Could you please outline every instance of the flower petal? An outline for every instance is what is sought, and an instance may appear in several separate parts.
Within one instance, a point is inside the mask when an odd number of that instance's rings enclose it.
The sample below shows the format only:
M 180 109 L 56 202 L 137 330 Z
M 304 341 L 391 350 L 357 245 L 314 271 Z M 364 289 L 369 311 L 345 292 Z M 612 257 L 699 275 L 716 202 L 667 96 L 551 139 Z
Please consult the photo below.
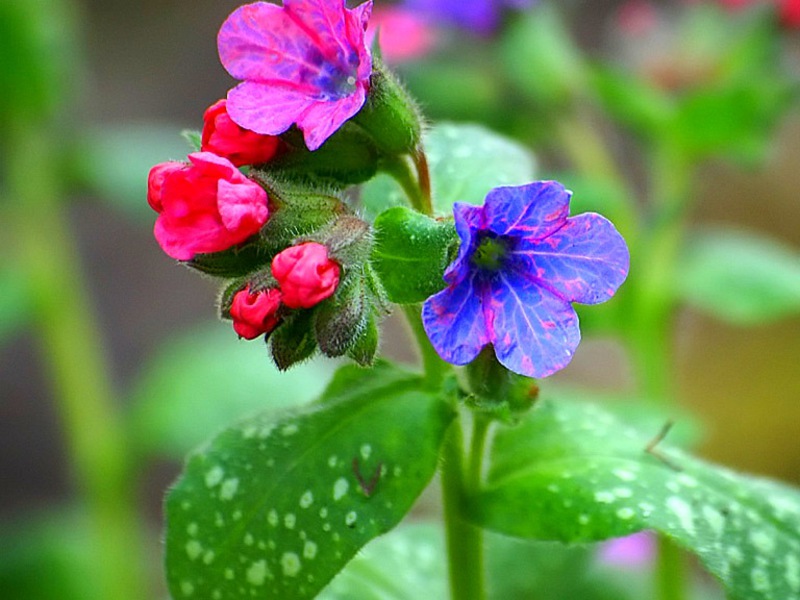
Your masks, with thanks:
M 318 102 L 313 103 L 302 115 L 297 121 L 298 127 L 303 131 L 305 142 L 309 150 L 313 151 L 317 149 L 344 123 L 360 110 L 366 100 L 366 93 L 363 86 L 359 85 L 353 94 L 338 101 Z
M 284 7 L 294 20 L 299 20 L 315 40 L 319 48 L 331 53 L 334 57 L 338 54 L 346 56 L 351 50 L 347 40 L 346 9 L 345 0 L 283 0 Z
M 489 341 L 489 334 L 487 330 L 483 310 L 482 293 L 477 277 L 473 276 L 436 294 L 424 302 L 422 310 L 422 319 L 425 330 L 433 346 L 442 359 L 452 364 L 463 365 L 472 361 Z
M 308 31 L 288 14 L 284 8 L 265 2 L 257 2 L 239 7 L 224 22 L 219 32 L 217 40 L 220 59 L 224 67 L 233 77 L 243 80 L 295 82 L 300 82 L 303 78 L 298 74 L 304 69 L 319 70 L 320 66 L 308 58 L 320 53 Z
M 527 185 L 510 187 L 498 187 L 490 191 L 486 197 L 485 204 L 486 217 L 489 229 L 497 234 L 532 239 L 541 239 L 553 233 L 565 224 L 569 211 L 569 203 L 572 193 L 566 190 L 560 183 L 553 181 L 539 181 Z
M 227 110 L 232 120 L 244 128 L 266 135 L 277 135 L 284 132 L 294 123 L 298 116 L 315 102 L 313 98 L 299 93 L 290 87 L 270 85 L 249 81 L 240 84 L 228 92 Z
M 585 213 L 573 218 L 569 218 L 566 225 L 553 234 L 542 240 L 520 239 L 511 255 L 519 259 L 519 268 L 558 293 L 566 300 L 588 304 L 594 304 L 606 301 L 612 296 L 627 277 L 630 257 L 626 243 L 610 221 L 599 215 L 592 213 Z
M 475 234 L 484 228 L 484 208 L 460 202 L 456 202 L 453 207 L 456 231 L 461 241 L 457 258 L 446 268 L 444 275 L 444 279 L 447 283 L 454 284 L 465 278 L 471 270 L 470 259 L 474 251 Z
M 513 372 L 536 378 L 545 377 L 563 368 L 569 363 L 580 340 L 580 334 L 577 315 L 569 303 L 555 294 L 526 278 L 500 272 L 492 280 L 487 319 L 492 342 L 499 362 Z

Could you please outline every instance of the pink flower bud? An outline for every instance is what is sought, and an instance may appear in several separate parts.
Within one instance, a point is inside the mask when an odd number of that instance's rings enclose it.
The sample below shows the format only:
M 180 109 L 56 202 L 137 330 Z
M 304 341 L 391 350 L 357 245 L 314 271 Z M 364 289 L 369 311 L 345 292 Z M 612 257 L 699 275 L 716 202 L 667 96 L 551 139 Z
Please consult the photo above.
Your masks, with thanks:
M 223 251 L 243 242 L 258 232 L 269 216 L 267 195 L 263 188 L 247 178 L 228 160 L 207 152 L 189 154 L 190 164 L 164 163 L 153 168 L 150 173 L 148 195 L 148 202 L 159 214 L 155 224 L 154 235 L 165 253 L 178 260 L 190 260 L 195 254 Z
M 210 152 L 226 158 L 237 166 L 266 163 L 275 155 L 279 145 L 279 140 L 276 136 L 262 135 L 241 127 L 232 121 L 227 111 L 227 101 L 223 99 L 218 101 L 207 109 L 204 114 L 204 124 L 201 141 L 201 150 Z
M 315 242 L 309 242 L 288 248 L 276 255 L 272 262 L 272 274 L 279 283 L 285 306 L 292 308 L 310 308 L 333 294 L 339 282 L 340 265 L 328 258 L 327 248 L 323 245 Z
M 251 340 L 261 335 L 272 331 L 279 321 L 276 314 L 281 305 L 282 293 L 277 289 L 268 289 L 254 293 L 250 293 L 249 285 L 234 295 L 230 310 L 234 330 L 242 338 Z

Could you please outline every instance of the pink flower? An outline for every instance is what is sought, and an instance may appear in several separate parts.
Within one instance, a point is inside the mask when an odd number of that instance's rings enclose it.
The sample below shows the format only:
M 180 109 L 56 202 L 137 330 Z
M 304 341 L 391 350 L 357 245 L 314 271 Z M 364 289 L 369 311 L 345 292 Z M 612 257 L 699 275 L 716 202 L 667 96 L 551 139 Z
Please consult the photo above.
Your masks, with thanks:
M 779 8 L 779 18 L 782 25 L 789 29 L 800 29 L 800 0 L 781 0 Z
M 603 543 L 599 546 L 598 559 L 608 565 L 634 569 L 645 567 L 653 562 L 656 551 L 656 539 L 653 533 L 649 531 L 643 531 L 625 537 L 612 539 Z
M 268 289 L 251 294 L 249 285 L 234 295 L 230 310 L 234 330 L 242 338 L 251 340 L 263 334 L 271 332 L 279 322 L 276 314 L 281 305 L 282 293 L 277 289 Z
M 365 101 L 373 63 L 364 36 L 372 5 L 371 0 L 351 10 L 346 8 L 344 0 L 285 0 L 283 7 L 263 2 L 245 5 L 235 10 L 222 25 L 218 37 L 218 48 L 222 64 L 233 77 L 245 81 L 228 92 L 228 111 L 232 119 L 242 127 L 265 135 L 278 135 L 295 123 L 303 132 L 306 144 L 310 150 L 315 150 L 346 121 L 359 111 Z
M 226 109 L 226 100 L 222 99 L 211 106 L 204 113 L 204 123 L 201 142 L 201 150 L 213 153 L 226 158 L 231 161 L 234 165 L 239 166 L 265 163 L 275 155 L 279 145 L 279 137 L 261 135 L 241 127 L 232 121 Z
M 267 193 L 259 185 L 248 179 L 228 160 L 207 152 L 189 154 L 190 164 L 168 163 L 157 165 L 150 172 L 148 191 L 148 203 L 159 213 L 154 229 L 155 238 L 166 254 L 178 260 L 190 260 L 195 254 L 223 251 L 244 241 L 258 232 L 269 216 Z
M 328 257 L 327 249 L 324 245 L 314 242 L 309 242 L 287 248 L 274 257 L 271 266 L 273 276 L 279 283 L 285 305 L 290 308 L 310 308 L 332 295 L 339 283 L 340 266 Z
M 413 11 L 391 6 L 377 9 L 373 14 L 367 34 L 370 45 L 378 35 L 382 55 L 386 62 L 395 64 L 421 58 L 430 52 L 436 44 L 436 34 L 433 28 L 422 18 Z

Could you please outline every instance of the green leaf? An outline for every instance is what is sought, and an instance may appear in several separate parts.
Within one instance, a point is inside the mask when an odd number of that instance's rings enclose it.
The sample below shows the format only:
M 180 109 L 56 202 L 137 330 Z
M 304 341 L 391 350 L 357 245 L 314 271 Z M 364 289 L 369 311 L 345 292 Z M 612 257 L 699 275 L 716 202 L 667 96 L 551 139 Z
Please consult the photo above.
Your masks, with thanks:
M 657 445 L 657 455 L 645 451 L 657 432 L 633 430 L 596 406 L 545 399 L 519 427 L 499 429 L 493 439 L 485 486 L 470 499 L 467 509 L 476 523 L 502 533 L 535 539 L 584 542 L 626 535 L 644 529 L 656 530 L 697 555 L 709 571 L 720 579 L 732 600 L 787 600 L 800 598 L 800 492 L 772 481 L 744 476 L 690 457 L 665 443 Z
M 441 123 L 431 130 L 424 142 L 431 172 L 434 208 L 439 215 L 452 216 L 452 204 L 457 201 L 478 205 L 483 204 L 486 194 L 494 187 L 529 183 L 535 179 L 535 161 L 531 153 L 522 145 L 478 125 L 464 125 Z
M 430 170 L 434 208 L 437 215 L 452 216 L 452 204 L 457 201 L 478 205 L 482 204 L 487 193 L 494 187 L 506 185 L 519 185 L 533 181 L 535 177 L 535 161 L 531 153 L 522 145 L 478 125 L 468 124 L 439 123 L 422 137 Z M 383 174 L 362 187 L 362 202 L 368 215 L 375 217 L 388 208 L 406 203 L 404 193 L 394 181 Z
M 278 413 L 266 413 L 230 427 L 189 460 L 184 472 L 167 497 L 166 561 L 169 586 L 175 598 L 204 598 L 249 599 L 255 596 L 290 600 L 314 597 L 366 542 L 396 526 L 432 477 L 437 465 L 440 445 L 453 415 L 451 407 L 432 394 L 402 388 L 386 390 L 382 394 L 345 392 L 325 403 Z M 362 370 L 361 381 L 370 382 L 377 374 Z
M 444 538 L 440 528 L 427 523 L 402 526 L 367 545 L 330 584 L 318 597 L 319 600 L 405 600 L 438 599 L 447 597 L 447 569 L 444 559 L 445 555 Z
M 268 356 L 262 343 L 238 340 L 233 330 L 218 323 L 190 332 L 168 343 L 158 351 L 144 368 L 130 399 L 132 407 L 131 422 L 133 440 L 140 451 L 180 458 L 217 432 L 229 421 L 266 408 L 277 409 L 310 401 L 323 389 L 331 375 L 330 361 L 309 362 L 286 373 L 279 373 Z
M 718 229 L 701 232 L 694 236 L 679 264 L 675 284 L 679 297 L 695 307 L 731 323 L 746 325 L 767 322 L 800 312 L 800 253 L 773 240 L 756 234 L 733 230 Z
M 179 128 L 165 124 L 144 123 L 131 125 L 117 125 L 87 130 L 84 139 L 78 141 L 78 148 L 73 158 L 72 173 L 77 182 L 134 217 L 147 222 L 154 221 L 156 214 L 147 203 L 147 184 L 149 171 L 156 164 L 170 160 L 185 161 L 189 149 L 185 141 L 179 134 Z
M 372 262 L 391 302 L 404 304 L 421 302 L 444 287 L 443 274 L 451 258 L 451 247 L 458 241 L 452 222 L 435 220 L 405 207 L 395 207 L 384 212 L 375 220 L 375 241 L 372 257 Z

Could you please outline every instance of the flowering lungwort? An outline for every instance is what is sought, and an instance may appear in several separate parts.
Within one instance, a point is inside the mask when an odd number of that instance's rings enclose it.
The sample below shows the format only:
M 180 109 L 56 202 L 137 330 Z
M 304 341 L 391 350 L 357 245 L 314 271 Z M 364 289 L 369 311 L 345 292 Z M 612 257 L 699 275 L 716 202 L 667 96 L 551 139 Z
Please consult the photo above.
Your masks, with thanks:
M 445 272 L 444 279 L 449 286 L 424 302 L 422 315 L 425 329 L 433 345 L 442 358 L 459 366 L 471 362 L 486 344 L 492 344 L 498 361 L 513 372 L 533 377 L 544 377 L 564 367 L 569 363 L 580 339 L 578 318 L 570 302 L 593 304 L 608 300 L 627 277 L 630 255 L 624 240 L 611 223 L 600 215 L 589 213 L 568 217 L 571 194 L 558 182 L 544 181 L 516 187 L 499 187 L 489 192 L 482 207 L 457 202 L 454 207 L 455 224 L 461 243 L 458 256 Z
M 365 102 L 373 61 L 365 41 L 365 32 L 372 5 L 371 0 L 351 10 L 346 8 L 344 0 L 285 0 L 283 6 L 261 2 L 245 5 L 234 11 L 223 24 L 218 35 L 218 49 L 222 64 L 233 77 L 244 81 L 228 92 L 227 109 L 233 121 L 245 128 L 261 134 L 278 135 L 295 123 L 303 132 L 306 144 L 310 150 L 315 150 L 346 121 L 359 111 Z

